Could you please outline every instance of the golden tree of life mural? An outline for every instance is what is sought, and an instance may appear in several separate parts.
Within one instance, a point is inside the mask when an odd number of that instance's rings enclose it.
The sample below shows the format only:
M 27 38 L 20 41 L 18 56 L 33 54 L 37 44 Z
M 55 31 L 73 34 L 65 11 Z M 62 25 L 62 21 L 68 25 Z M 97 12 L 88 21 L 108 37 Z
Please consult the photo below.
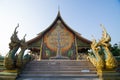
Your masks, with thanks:
M 57 52 L 57 51 L 64 52 L 71 48 L 72 45 L 74 41 L 74 37 L 73 33 L 71 33 L 65 26 L 64 28 L 64 24 L 63 26 L 59 21 L 58 24 L 54 26 L 54 28 L 49 31 L 44 37 L 44 42 L 50 50 Z

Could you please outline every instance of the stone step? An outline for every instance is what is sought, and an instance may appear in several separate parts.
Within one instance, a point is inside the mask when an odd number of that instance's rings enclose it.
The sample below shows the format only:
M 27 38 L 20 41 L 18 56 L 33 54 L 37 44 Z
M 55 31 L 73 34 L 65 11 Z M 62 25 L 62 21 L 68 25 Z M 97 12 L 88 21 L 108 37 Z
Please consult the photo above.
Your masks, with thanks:
M 42 65 L 38 66 L 34 65 L 35 66 L 31 65 L 33 66 L 28 66 L 28 65 L 24 67 L 29 68 L 43 68 L 43 67 L 47 68 L 54 67 L 66 67 L 79 68 L 85 67 L 88 68 L 94 68 L 93 65 L 89 66 L 89 65 L 84 66 L 80 66 L 72 65 L 71 66 L 67 65 L 59 65 L 47 66 Z
M 92 68 L 91 66 L 91 68 L 85 67 L 77 67 L 79 68 L 75 67 L 77 68 L 73 67 L 38 67 L 40 68 L 36 67 L 38 68 L 34 67 L 35 68 L 30 67 L 32 68 L 28 68 L 22 69 L 26 71 L 29 70 L 40 70 L 38 71 L 44 70 L 42 71 L 46 70 L 44 71 L 49 70 L 85 70 L 83 69 L 95 70 L 96 72 L 96 68 Z
M 46 70 L 44 71 L 49 70 L 80 70 L 87 69 L 92 70 L 96 70 L 96 68 L 91 66 L 92 67 L 88 66 L 65 66 L 59 65 L 61 66 L 56 65 L 58 66 L 33 66 L 27 67 L 23 70 Z
M 89 63 L 89 61 L 88 61 L 32 61 L 28 63 L 33 63 L 34 65 L 34 62 L 37 63 L 44 63 L 42 64 L 47 63 L 51 62 L 50 63 L 52 62 L 61 63 L 63 64 L 67 62 L 70 63 L 68 62 L 73 63 L 77 63 L 82 62 Z
M 35 65 L 33 64 L 38 65 L 74 65 L 72 64 L 77 65 L 91 65 L 91 63 L 81 63 L 83 62 L 73 63 L 67 62 L 63 64 L 62 62 L 60 63 L 53 62 L 49 63 L 50 62 L 46 63 L 28 63 L 28 65 L 31 64 Z
M 96 74 L 98 72 L 94 71 L 85 70 L 81 70 L 79 71 L 23 71 L 22 74 Z
M 40 70 L 45 71 L 53 71 L 60 70 L 58 71 L 63 70 L 67 71 L 68 69 L 68 71 L 75 70 L 73 71 L 82 70 L 87 70 L 85 69 L 92 71 L 96 71 L 96 68 L 87 68 L 83 67 L 79 68 L 67 67 L 66 68 L 62 67 L 54 67 L 50 68 L 52 67 L 47 68 L 43 67 L 44 68 L 25 68 L 24 71 L 34 71 L 32 70 L 37 71 L 42 71 Z
M 25 67 L 19 76 L 19 79 L 16 80 L 33 80 L 37 79 L 39 80 L 41 78 L 45 78 L 45 79 L 46 80 L 46 78 L 71 78 L 69 80 L 72 78 L 79 78 L 78 80 L 82 80 L 80 78 L 84 78 L 88 79 L 86 78 L 96 79 L 98 78 L 97 74 L 96 69 L 89 61 L 79 61 L 71 60 L 73 61 L 69 60 L 44 60 L 40 61 L 32 61 L 27 64 L 26 65 Z
M 28 65 L 24 67 L 29 68 L 41 68 L 45 67 L 46 68 L 59 67 L 67 67 L 65 68 L 69 67 L 76 68 L 74 67 L 78 68 L 76 67 L 80 68 L 84 67 L 89 68 L 96 68 L 92 65 L 81 65 L 83 66 L 75 65 L 41 65 L 37 66 L 39 65 L 32 66 L 34 65 L 30 66 L 28 66 Z M 31 65 L 31 64 L 30 63 L 30 65 Z
M 55 67 L 57 69 L 97 69 L 93 67 L 81 67 L 77 66 L 79 67 L 75 66 L 77 67 L 67 66 L 63 67 L 65 66 L 56 66 L 48 67 L 44 66 L 42 67 L 27 67 L 23 70 L 28 69 L 53 69 L 54 71 Z
M 32 63 L 27 64 L 26 67 L 34 67 L 34 65 L 39 66 L 56 66 L 54 65 L 61 66 L 59 65 L 66 66 L 74 66 L 72 65 L 77 66 L 88 66 L 93 67 L 93 65 L 92 64 L 82 63 L 83 62 L 78 63 L 74 64 L 76 63 L 71 64 L 73 63 L 68 63 L 64 64 L 60 63 L 59 64 L 55 63 L 51 62 L 53 63 L 48 63 L 44 64 L 38 63 L 30 64 Z M 30 65 L 32 66 L 29 66 Z
M 57 65 L 59 64 L 49 65 L 44 65 L 40 64 L 42 65 L 38 64 L 33 64 L 35 65 L 31 64 L 27 64 L 26 67 L 36 67 L 49 66 L 47 67 L 52 66 L 73 66 L 86 67 L 92 67 L 94 66 L 90 64 L 84 65 L 86 64 L 82 65 L 68 65 L 70 64 L 63 65 L 61 64 Z M 30 66 L 30 65 L 31 65 L 32 66 Z
M 89 64 L 64 64 L 66 65 L 58 64 L 43 64 L 45 65 L 41 64 L 30 64 L 32 66 L 29 66 L 29 64 L 27 64 L 26 67 L 34 67 L 34 65 L 36 65 L 36 67 L 39 66 L 56 66 L 54 65 L 58 66 L 62 65 L 63 66 L 88 66 L 93 67 L 93 65 Z
M 29 63 L 34 64 L 38 63 L 37 64 L 39 63 L 42 64 L 50 63 L 54 63 L 59 64 L 59 63 L 64 64 L 68 63 L 71 64 L 76 64 L 77 62 L 77 64 L 81 62 L 88 63 L 90 62 L 86 61 L 32 61 Z
M 25 77 L 28 78 L 28 77 L 31 78 L 38 77 L 36 78 L 40 77 L 38 78 L 45 77 L 49 77 L 47 78 L 54 77 L 69 77 L 76 78 L 80 77 L 78 78 L 83 77 L 90 77 L 94 78 L 92 77 L 97 78 L 99 77 L 95 75 L 97 74 L 51 74 L 47 73 L 49 74 L 22 74 L 18 77 L 22 77 L 21 76 L 25 78 Z
M 53 77 L 49 78 L 51 77 L 43 78 L 39 77 L 41 78 L 20 78 L 16 80 L 100 80 L 100 79 L 92 77 L 80 77 L 76 78 L 70 77 Z
M 77 68 L 84 68 L 82 67 L 91 68 L 96 68 L 91 65 L 91 66 L 86 65 L 88 66 L 74 66 L 76 65 L 69 66 L 65 65 L 64 67 L 64 65 L 60 65 L 50 66 L 46 66 L 40 65 L 42 66 L 35 66 L 37 65 L 33 66 L 34 65 L 30 66 L 24 66 L 27 68 L 45 68 L 43 67 L 47 68 L 58 67 L 63 67 L 68 68 L 66 67 Z
M 60 64 L 69 63 L 73 63 L 71 64 L 83 62 L 85 63 L 89 63 L 89 61 L 74 61 L 76 60 L 72 61 L 68 61 L 66 60 L 62 61 L 58 61 L 54 60 L 55 61 L 51 61 L 47 60 L 49 61 L 45 60 L 43 61 L 32 61 L 29 63 L 34 64 L 39 63 L 43 64 L 50 63 L 58 63 L 56 64 L 62 63 Z
M 85 75 L 78 75 L 70 74 L 72 75 L 62 74 L 58 75 L 52 74 L 44 74 L 40 75 L 40 74 L 35 76 L 33 75 L 26 75 L 18 78 L 15 80 L 99 80 L 98 77 L 98 76 L 92 74 L 91 76 L 91 74 Z
M 41 71 L 41 70 L 44 71 L 52 71 L 53 69 L 53 71 L 57 70 L 61 71 L 59 70 L 66 70 L 64 71 L 70 70 L 68 71 L 77 70 L 75 71 L 79 70 L 80 72 L 80 70 L 89 69 L 90 71 L 94 70 L 92 71 L 96 71 L 96 68 L 92 66 L 94 65 L 85 65 L 87 66 L 81 65 L 83 66 L 77 65 L 72 64 L 74 65 L 67 65 L 72 62 L 70 61 L 39 61 L 40 62 L 36 61 L 33 61 L 31 62 L 25 66 L 24 72 L 25 71 L 31 70 L 34 71 L 32 70 L 38 71 L 36 70 Z M 54 65 L 42 65 L 41 63 L 45 63 L 43 64 L 48 63 L 53 64 L 53 62 L 59 62 L 63 63 L 61 62 L 65 63 L 66 62 L 66 65 L 65 65 L 59 64 L 61 65 L 54 63 Z M 79 62 L 77 61 L 72 61 L 73 62 L 77 62 L 79 65 Z M 83 62 L 80 63 L 85 64 Z M 30 63 L 34 63 L 34 65 L 32 64 Z M 37 64 L 41 64 L 40 66 Z M 35 64 L 36 62 L 36 66 Z

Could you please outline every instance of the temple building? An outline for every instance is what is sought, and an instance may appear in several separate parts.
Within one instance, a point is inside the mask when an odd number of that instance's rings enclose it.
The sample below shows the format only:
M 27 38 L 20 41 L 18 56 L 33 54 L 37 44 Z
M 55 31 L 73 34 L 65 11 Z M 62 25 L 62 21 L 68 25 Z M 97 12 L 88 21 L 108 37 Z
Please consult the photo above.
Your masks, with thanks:
M 34 38 L 30 40 L 26 41 L 25 42 L 25 38 L 26 34 L 21 41 L 17 36 L 18 31 L 16 30 L 19 26 L 19 25 L 15 28 L 14 32 L 11 37 L 11 41 L 9 45 L 10 49 L 10 50 L 4 59 L 4 65 L 6 69 L 6 71 L 1 72 L 0 75 L 0 80 L 2 79 L 6 80 L 10 79 L 11 80 L 38 80 L 45 79 L 43 78 L 52 80 L 53 78 L 57 80 L 58 78 L 63 79 L 75 80 L 77 79 L 82 80 L 80 79 L 89 80 L 87 79 L 94 80 L 105 80 L 120 80 L 119 76 L 120 74 L 115 70 L 119 70 L 118 65 L 118 63 L 116 59 L 112 54 L 109 48 L 110 48 L 110 44 L 111 38 L 110 36 L 103 25 L 101 25 L 102 29 L 102 34 L 103 34 L 101 38 L 98 43 L 95 38 L 91 41 L 81 36 L 81 34 L 75 31 L 68 26 L 64 21 L 61 16 L 60 12 L 59 10 L 57 16 L 53 22 L 48 28 L 41 32 Z M 28 51 L 29 49 L 31 54 L 26 54 L 24 55 L 26 48 Z M 21 51 L 17 54 L 16 53 L 20 47 Z M 89 49 L 92 50 L 88 52 Z
M 32 53 L 32 54 L 36 54 L 40 59 L 50 59 L 52 57 L 60 58 L 65 57 L 67 57 L 72 60 L 77 59 L 77 56 L 81 53 L 85 53 L 90 47 L 91 41 L 81 36 L 81 34 L 75 31 L 68 26 L 65 22 L 61 16 L 60 12 L 59 10 L 57 16 L 51 25 L 46 29 L 40 33 L 34 38 L 28 41 L 27 40 L 28 48 Z

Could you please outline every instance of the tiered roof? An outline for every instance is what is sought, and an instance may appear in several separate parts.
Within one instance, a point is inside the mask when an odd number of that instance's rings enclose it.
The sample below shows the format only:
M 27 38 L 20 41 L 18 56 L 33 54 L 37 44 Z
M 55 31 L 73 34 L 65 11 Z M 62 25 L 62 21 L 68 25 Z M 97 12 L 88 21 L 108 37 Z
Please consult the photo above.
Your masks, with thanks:
M 41 39 L 45 34 L 46 33 L 51 29 L 53 28 L 51 27 L 55 27 L 54 26 L 57 22 L 59 19 L 63 25 L 69 30 L 77 37 L 82 41 L 86 43 L 91 44 L 91 41 L 81 36 L 81 34 L 75 31 L 68 26 L 64 21 L 61 16 L 61 15 L 59 10 L 57 16 L 51 25 L 46 29 L 42 32 L 40 33 L 34 38 L 28 41 L 27 42 L 28 45 L 37 41 Z

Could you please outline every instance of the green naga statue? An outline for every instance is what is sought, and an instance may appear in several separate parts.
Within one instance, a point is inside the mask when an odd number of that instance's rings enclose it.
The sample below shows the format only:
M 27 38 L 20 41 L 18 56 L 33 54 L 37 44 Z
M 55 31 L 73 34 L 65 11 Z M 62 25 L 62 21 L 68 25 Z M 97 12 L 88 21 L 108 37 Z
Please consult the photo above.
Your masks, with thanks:
M 4 62 L 4 66 L 9 70 L 15 69 L 15 63 L 16 59 L 15 61 L 16 57 L 15 55 L 17 51 L 18 50 L 20 45 L 20 41 L 18 37 L 17 36 L 18 31 L 15 30 L 19 27 L 19 23 L 18 25 L 15 29 L 13 34 L 10 39 L 11 39 L 11 43 L 10 41 L 9 46 L 10 49 L 6 56 L 5 57 Z
M 26 33 L 25 35 L 21 41 L 20 46 L 21 50 L 17 56 L 17 59 L 16 64 L 17 68 L 22 68 L 24 64 L 23 57 L 25 51 L 27 47 L 27 45 L 25 41 L 25 39 Z

